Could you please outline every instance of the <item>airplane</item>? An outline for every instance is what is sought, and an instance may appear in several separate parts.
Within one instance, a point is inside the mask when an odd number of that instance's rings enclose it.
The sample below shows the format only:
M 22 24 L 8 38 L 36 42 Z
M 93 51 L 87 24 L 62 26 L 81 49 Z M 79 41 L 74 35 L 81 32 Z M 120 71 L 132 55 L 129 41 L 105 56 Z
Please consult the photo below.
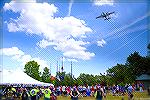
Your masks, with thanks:
M 107 13 L 102 12 L 103 13 L 99 16 L 95 18 L 97 19 L 100 18 L 104 18 L 104 20 L 108 20 L 111 19 L 110 15 L 116 12 L 105 12 Z

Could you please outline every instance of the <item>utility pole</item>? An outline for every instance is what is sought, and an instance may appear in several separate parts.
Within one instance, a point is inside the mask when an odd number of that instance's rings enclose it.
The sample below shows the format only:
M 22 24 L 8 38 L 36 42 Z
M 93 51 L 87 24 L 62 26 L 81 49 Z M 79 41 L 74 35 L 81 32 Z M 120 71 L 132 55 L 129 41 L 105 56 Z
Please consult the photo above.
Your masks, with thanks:
M 71 79 L 72 77 L 72 60 L 71 62 Z
M 63 56 L 62 58 L 62 68 L 61 66 L 62 73 L 64 69 L 63 66 Z
M 72 71 L 72 60 L 71 63 L 71 85 L 74 85 L 72 84 L 73 82 Z
M 58 72 L 58 60 L 57 62 L 56 71 L 56 76 Z
M 51 62 L 50 64 L 50 76 L 51 74 Z
M 58 72 L 60 72 L 60 63 L 58 66 Z

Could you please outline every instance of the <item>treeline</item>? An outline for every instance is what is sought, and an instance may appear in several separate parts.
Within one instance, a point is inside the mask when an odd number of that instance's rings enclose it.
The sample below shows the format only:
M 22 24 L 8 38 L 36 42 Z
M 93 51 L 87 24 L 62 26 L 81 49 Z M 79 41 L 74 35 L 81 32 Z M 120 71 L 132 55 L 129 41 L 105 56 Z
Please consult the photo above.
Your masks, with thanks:
M 106 69 L 106 73 L 97 75 L 87 74 L 82 73 L 76 78 L 72 75 L 70 73 L 62 72 L 57 72 L 56 76 L 51 76 L 51 74 L 48 68 L 46 66 L 44 69 L 42 74 L 39 70 L 40 65 L 38 65 L 38 63 L 34 61 L 30 61 L 25 65 L 24 70 L 25 70 L 24 72 L 28 74 L 31 77 L 35 79 L 43 82 L 52 83 L 55 85 L 66 85 L 70 86 L 75 85 L 93 85 L 99 83 L 105 85 L 109 85 L 118 84 L 123 85 L 127 83 L 131 83 L 135 82 L 136 77 L 141 75 L 142 74 L 150 74 L 150 57 L 146 56 L 146 57 L 141 56 L 138 52 L 135 52 L 128 56 L 126 61 L 125 64 L 118 64 L 115 66 L 113 66 L 107 70 Z M 100 70 L 99 68 L 98 70 Z

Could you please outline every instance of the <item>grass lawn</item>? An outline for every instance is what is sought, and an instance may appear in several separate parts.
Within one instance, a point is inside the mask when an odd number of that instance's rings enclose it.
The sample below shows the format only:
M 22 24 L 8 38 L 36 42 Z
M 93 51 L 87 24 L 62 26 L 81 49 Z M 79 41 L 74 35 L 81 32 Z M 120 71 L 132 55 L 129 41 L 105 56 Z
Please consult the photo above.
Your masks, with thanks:
M 150 96 L 148 96 L 147 92 L 134 92 L 134 100 L 150 100 Z M 127 93 L 124 97 L 122 96 L 118 96 L 106 95 L 108 96 L 104 99 L 102 100 L 122 100 L 123 97 L 125 99 L 123 100 L 128 100 Z M 93 97 L 80 97 L 79 100 L 95 100 L 95 98 Z M 70 97 L 64 97 L 61 96 L 57 97 L 57 100 L 70 100 Z M 39 99 L 42 100 L 44 99 Z
M 135 92 L 133 93 L 134 97 L 134 100 L 150 100 L 150 94 L 149 97 L 147 91 L 143 92 Z M 122 96 L 112 96 L 111 94 L 107 94 L 106 98 L 102 100 L 122 100 L 123 97 L 125 99 L 123 100 L 128 100 L 127 93 L 124 97 Z M 95 100 L 95 98 L 93 97 L 79 97 L 79 100 Z M 69 96 L 67 97 L 59 96 L 58 95 L 57 100 L 71 100 Z M 4 98 L 1 100 L 6 100 Z M 43 98 L 39 99 L 42 100 L 43 100 Z M 17 99 L 15 100 L 19 100 L 21 99 Z

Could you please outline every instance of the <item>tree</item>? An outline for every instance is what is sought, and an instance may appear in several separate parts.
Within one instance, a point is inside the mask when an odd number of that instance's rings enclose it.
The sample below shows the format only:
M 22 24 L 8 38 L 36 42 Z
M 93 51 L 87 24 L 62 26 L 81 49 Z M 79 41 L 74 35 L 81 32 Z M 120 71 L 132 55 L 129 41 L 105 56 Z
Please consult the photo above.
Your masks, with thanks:
M 109 75 L 111 78 L 109 80 L 110 83 L 109 84 L 113 85 L 111 84 L 116 84 L 123 83 L 121 84 L 132 83 L 134 80 L 134 78 L 131 73 L 129 69 L 126 65 L 121 64 L 117 64 L 117 65 L 107 70 L 108 77 Z
M 40 75 L 41 73 L 39 71 L 40 64 L 39 66 L 38 63 L 33 60 L 34 61 L 30 61 L 26 63 L 24 69 L 25 71 L 24 72 L 31 77 L 37 80 L 40 80 Z
M 147 47 L 148 51 L 148 57 L 150 57 L 150 42 Z
M 143 72 L 142 70 L 143 74 L 147 73 L 145 74 L 150 74 L 150 56 L 146 56 L 148 57 L 144 57 L 143 64 Z
M 150 51 L 150 42 L 147 47 Z
M 56 76 L 56 86 L 59 86 L 65 83 L 63 83 L 64 81 L 64 79 L 66 75 L 66 72 L 57 72 L 55 78 Z
M 140 56 L 138 52 L 134 52 L 133 54 L 129 55 L 129 58 L 128 56 L 126 64 L 130 69 L 131 73 L 132 71 L 132 76 L 133 74 L 136 78 L 136 76 L 140 76 L 142 74 L 147 73 L 149 66 L 146 65 L 148 65 L 148 61 L 147 57 L 144 57 Z
M 72 84 L 71 74 L 69 73 L 65 75 L 64 79 L 62 84 L 65 85 L 71 86 L 72 85 L 71 82 Z
M 79 77 L 77 78 L 78 84 L 79 85 L 89 85 L 91 86 L 97 83 L 96 82 L 94 75 L 92 75 L 81 73 Z
M 100 83 L 103 81 L 103 77 L 99 75 L 95 75 L 94 80 L 95 78 L 95 84 Z M 93 83 L 93 85 L 94 85 L 94 84 Z
M 45 82 L 50 83 L 50 73 L 48 68 L 46 67 L 45 67 L 41 77 L 42 81 Z

